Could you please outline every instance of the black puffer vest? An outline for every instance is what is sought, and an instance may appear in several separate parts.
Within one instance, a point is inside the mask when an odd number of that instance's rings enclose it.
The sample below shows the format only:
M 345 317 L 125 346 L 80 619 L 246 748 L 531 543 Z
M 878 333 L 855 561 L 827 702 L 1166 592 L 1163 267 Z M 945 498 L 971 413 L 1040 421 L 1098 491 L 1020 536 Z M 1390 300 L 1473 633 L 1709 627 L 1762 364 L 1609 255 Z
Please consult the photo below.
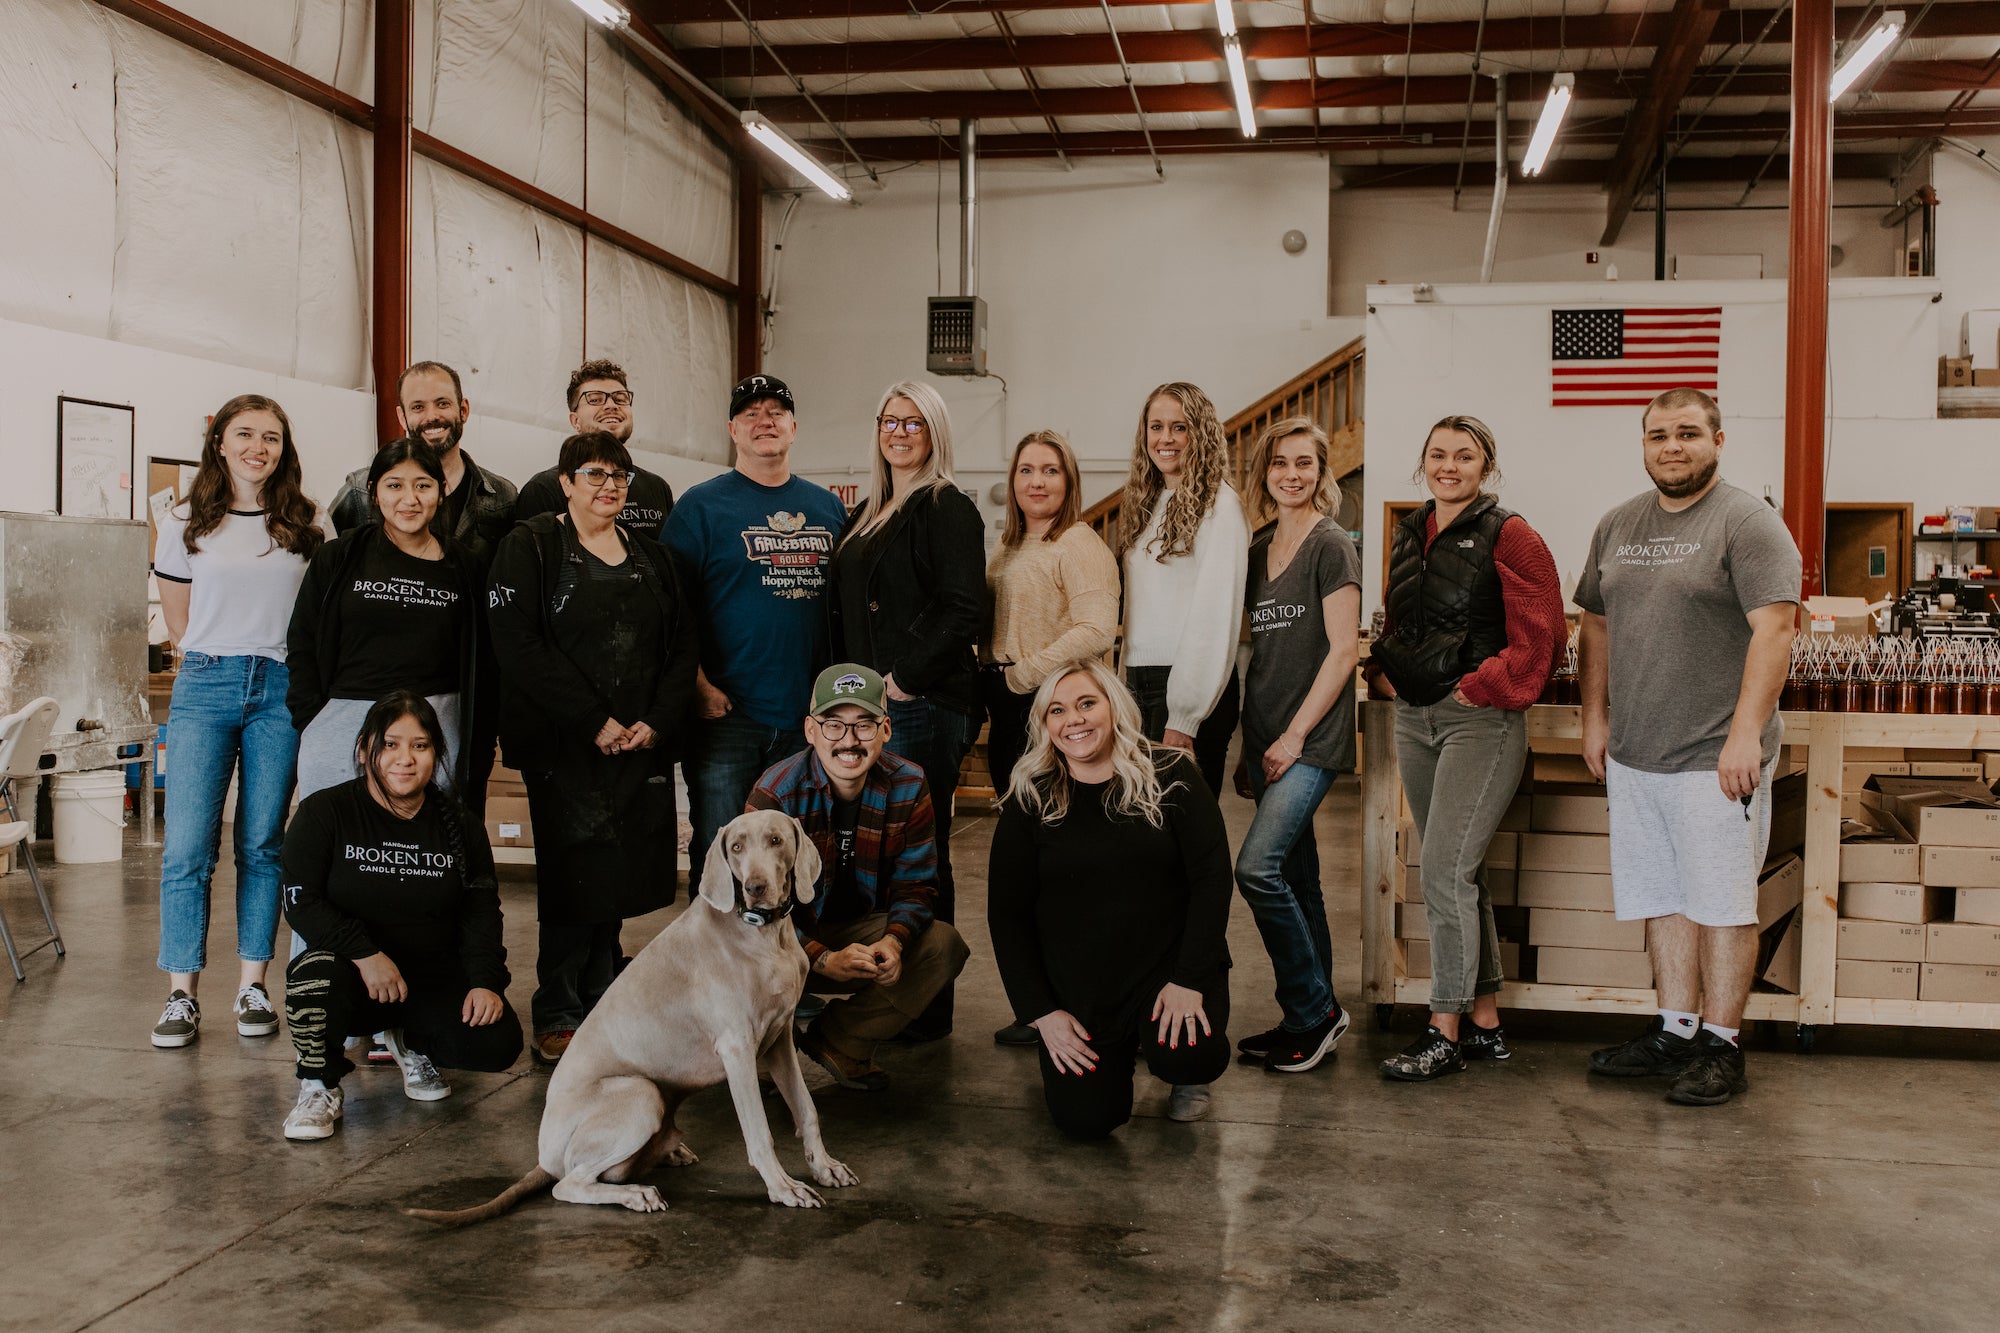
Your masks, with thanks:
M 1374 645 L 1373 656 L 1401 698 L 1414 705 L 1430 705 L 1445 698 L 1461 678 L 1507 646 L 1502 585 L 1493 556 L 1500 529 L 1512 515 L 1487 494 L 1469 506 L 1425 550 L 1425 532 L 1436 502 L 1429 502 L 1400 521 L 1393 537 L 1387 607 L 1392 631 Z

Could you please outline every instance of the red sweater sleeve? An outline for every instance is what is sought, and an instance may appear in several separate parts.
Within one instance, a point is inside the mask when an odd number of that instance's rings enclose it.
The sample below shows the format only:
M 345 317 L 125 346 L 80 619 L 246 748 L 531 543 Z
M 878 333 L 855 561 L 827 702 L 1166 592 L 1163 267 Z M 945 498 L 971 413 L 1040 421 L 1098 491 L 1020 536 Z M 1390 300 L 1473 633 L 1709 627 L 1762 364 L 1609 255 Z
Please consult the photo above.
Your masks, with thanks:
M 1471 703 L 1514 711 L 1524 710 L 1539 700 L 1555 667 L 1557 653 L 1566 640 L 1566 625 L 1559 577 L 1549 549 L 1536 532 L 1518 515 L 1504 523 L 1494 547 L 1494 560 L 1501 579 L 1508 646 L 1459 681 L 1458 689 Z

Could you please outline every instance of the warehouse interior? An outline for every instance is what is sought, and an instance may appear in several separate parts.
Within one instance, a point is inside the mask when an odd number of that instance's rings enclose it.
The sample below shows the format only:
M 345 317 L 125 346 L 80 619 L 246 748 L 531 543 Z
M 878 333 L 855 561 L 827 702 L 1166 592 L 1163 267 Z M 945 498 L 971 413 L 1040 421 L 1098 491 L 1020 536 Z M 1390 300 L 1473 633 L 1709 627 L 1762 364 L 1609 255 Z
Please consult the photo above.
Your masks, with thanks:
M 0 984 L 1 1323 L 26 1328 L 197 1328 L 299 1313 L 340 1326 L 1347 1328 L 1459 1319 L 1497 1327 L 1983 1327 L 2000 1216 L 2000 852 L 2000 489 L 1991 462 L 2000 406 L 2000 3 L 1642 0 L 11 0 L 1 27 L 0 444 L 0 716 L 57 701 L 0 814 L 0 913 L 21 956 Z M 174 766 L 165 748 L 176 648 L 152 566 L 161 517 L 187 499 L 217 406 L 248 392 L 282 403 L 316 505 L 398 436 L 402 369 L 437 360 L 463 375 L 465 453 L 517 485 L 552 465 L 573 424 L 564 388 L 578 362 L 610 357 L 631 373 L 631 459 L 681 494 L 732 471 L 732 384 L 780 376 L 797 402 L 791 470 L 851 507 L 869 499 L 884 385 L 919 380 L 950 410 L 956 486 L 1000 546 L 1017 440 L 1054 429 L 1075 448 L 1084 524 L 1115 532 L 1148 387 L 1189 380 L 1212 398 L 1245 494 L 1253 440 L 1276 418 L 1314 418 L 1358 559 L 1362 634 L 1388 594 L 1392 530 L 1430 494 L 1412 468 L 1440 416 L 1476 415 L 1498 438 L 1502 502 L 1542 535 L 1569 600 L 1603 514 L 1648 486 L 1635 405 L 1566 405 L 1552 382 L 1551 313 L 1654 307 L 1710 318 L 1726 480 L 1776 509 L 1804 557 L 1745 1046 L 1752 1091 L 1708 1112 L 1585 1073 L 1586 1058 L 1657 1011 L 1644 930 L 1612 919 L 1605 791 L 1586 767 L 1573 655 L 1528 714 L 1528 765 L 1480 872 L 1502 922 L 1509 1060 L 1421 1089 L 1375 1072 L 1425 1026 L 1430 944 L 1390 699 L 1360 691 L 1355 755 L 1314 817 L 1339 999 L 1355 1020 L 1336 1058 L 1300 1078 L 1232 1067 L 1203 1123 L 1170 1120 L 1165 1086 L 1141 1084 L 1133 1121 L 1107 1143 L 1069 1144 L 1047 1124 L 1032 1053 L 990 1040 L 1012 1017 L 983 912 L 996 816 L 982 739 L 961 773 L 949 841 L 968 962 L 950 1037 L 886 1048 L 887 1090 L 861 1093 L 805 1066 L 829 1147 L 861 1177 L 811 1212 L 767 1203 L 725 1088 L 698 1093 L 680 1120 L 701 1162 L 653 1175 L 671 1207 L 658 1215 L 537 1200 L 468 1232 L 435 1231 L 397 1211 L 481 1202 L 529 1169 L 551 1071 L 525 1053 L 505 1072 L 455 1073 L 449 1102 L 406 1101 L 392 1072 L 357 1070 L 338 1138 L 287 1143 L 292 1046 L 230 1033 L 225 1011 L 189 1050 L 149 1048 Z M 515 1009 L 527 1014 L 537 948 L 535 839 L 503 807 L 491 817 Z M 1238 1027 L 1264 1021 L 1275 975 L 1242 902 L 1227 925 Z M 233 940 L 235 877 L 224 836 L 209 936 Z M 699 903 L 628 919 L 627 955 Z M 1257 806 L 1216 793 L 1233 848 Z M 780 1102 L 766 1098 L 781 1160 L 800 1160 Z

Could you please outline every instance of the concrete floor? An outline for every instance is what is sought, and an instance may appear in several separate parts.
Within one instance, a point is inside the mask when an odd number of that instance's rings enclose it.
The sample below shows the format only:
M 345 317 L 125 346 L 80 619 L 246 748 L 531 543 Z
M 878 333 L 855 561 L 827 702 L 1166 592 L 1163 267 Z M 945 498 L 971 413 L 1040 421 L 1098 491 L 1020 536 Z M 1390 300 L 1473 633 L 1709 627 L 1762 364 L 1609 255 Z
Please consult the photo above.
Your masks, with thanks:
M 156 1051 L 145 1040 L 167 990 L 155 969 L 158 850 L 131 846 L 124 864 L 48 870 L 70 956 L 34 955 L 26 985 L 0 984 L 0 1323 L 13 1328 L 363 1327 L 1325 1329 L 1394 1325 L 1502 1328 L 1992 1328 L 2000 1222 L 2000 1040 L 1989 1034 L 1823 1029 L 1816 1056 L 1794 1055 L 1787 1034 L 1758 1033 L 1748 1096 L 1715 1111 L 1670 1107 L 1658 1088 L 1587 1080 L 1585 1051 L 1628 1032 L 1626 1020 L 1517 1015 L 1515 1060 L 1427 1086 L 1385 1084 L 1373 1065 L 1409 1039 L 1418 1016 L 1405 1009 L 1391 1034 L 1359 1023 L 1331 1065 L 1298 1077 L 1238 1067 L 1217 1085 L 1213 1118 L 1193 1126 L 1164 1120 L 1164 1087 L 1143 1086 L 1137 1119 L 1108 1144 L 1072 1146 L 1046 1126 L 1031 1055 L 990 1043 L 1007 1012 L 988 954 L 981 907 L 990 818 L 964 818 L 955 844 L 973 959 L 960 990 L 957 1036 L 885 1056 L 895 1085 L 875 1097 L 839 1089 L 808 1064 L 830 1148 L 862 1177 L 815 1213 L 773 1207 L 747 1165 L 726 1091 L 701 1094 L 680 1120 L 702 1163 L 655 1176 L 673 1205 L 659 1216 L 533 1200 L 508 1218 L 447 1234 L 399 1216 L 397 1205 L 459 1206 L 487 1198 L 530 1166 L 546 1076 L 525 1060 L 507 1075 L 453 1074 L 456 1096 L 427 1106 L 403 1099 L 393 1073 L 351 1075 L 344 1129 L 324 1144 L 288 1144 L 279 1128 L 294 1095 L 286 1041 L 233 1035 L 228 873 L 218 876 L 207 1031 L 192 1049 Z M 1356 796 L 1343 782 L 1321 814 L 1321 841 L 1346 987 L 1358 976 Z M 1238 1036 L 1275 1019 L 1268 966 L 1243 907 L 1232 918 Z M 533 959 L 532 887 L 516 880 L 505 887 L 516 1008 L 526 1013 Z M 38 939 L 25 874 L 0 879 L 0 899 L 19 934 Z M 803 1171 L 780 1104 L 770 1100 L 785 1162 Z M 668 919 L 665 912 L 627 928 L 634 948 Z M 1230 797 L 1227 814 L 1239 838 L 1250 808 Z

